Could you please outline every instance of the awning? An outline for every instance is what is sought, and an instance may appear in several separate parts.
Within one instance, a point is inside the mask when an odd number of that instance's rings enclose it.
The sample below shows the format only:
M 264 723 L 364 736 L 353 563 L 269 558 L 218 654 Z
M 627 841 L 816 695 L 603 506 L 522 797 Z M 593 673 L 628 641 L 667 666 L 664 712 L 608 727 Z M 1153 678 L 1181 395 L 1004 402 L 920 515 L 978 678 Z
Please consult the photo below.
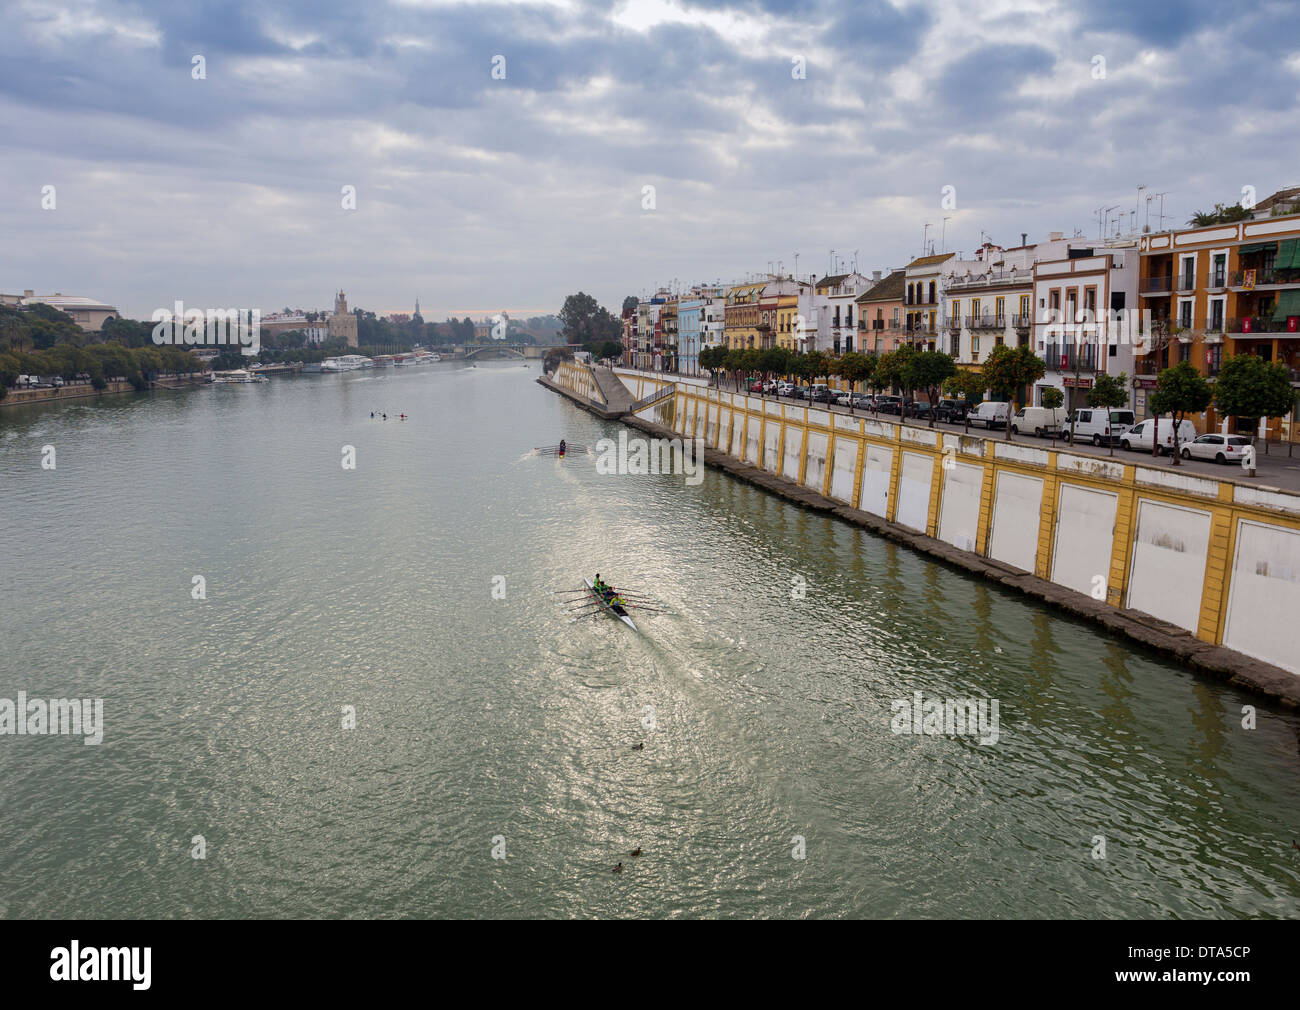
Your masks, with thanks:
M 1277 256 L 1274 265 L 1274 269 L 1283 269 L 1300 267 L 1300 240 L 1294 239 L 1285 239 L 1280 242 Z
M 1243 255 L 1261 252 L 1272 249 L 1275 250 L 1277 246 L 1277 241 L 1271 241 L 1241 245 L 1237 250 L 1239 255 Z
M 1300 316 L 1300 290 L 1291 290 L 1280 291 L 1278 302 L 1272 317 L 1274 321 L 1284 321 L 1291 316 Z

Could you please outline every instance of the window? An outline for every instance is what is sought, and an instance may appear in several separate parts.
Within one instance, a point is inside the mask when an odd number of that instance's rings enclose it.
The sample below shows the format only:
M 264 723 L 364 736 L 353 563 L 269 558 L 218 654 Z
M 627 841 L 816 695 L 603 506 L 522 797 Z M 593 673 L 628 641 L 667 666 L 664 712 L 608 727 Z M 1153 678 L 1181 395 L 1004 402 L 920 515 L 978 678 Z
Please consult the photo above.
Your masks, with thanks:
M 1211 270 L 1210 287 L 1225 287 L 1227 258 L 1226 254 L 1221 253 L 1213 255 Z
M 951 317 L 956 324 L 960 325 L 961 319 L 960 308 L 961 304 L 959 300 L 953 300 L 951 304 L 950 311 Z
M 893 327 L 897 328 L 899 324 L 900 314 L 900 308 L 894 307 L 892 314 L 892 323 Z
M 1004 318 L 1005 306 L 1005 298 L 1000 297 L 995 300 L 995 313 L 998 320 L 1000 321 Z
M 1049 293 L 1049 309 L 1059 312 L 1061 304 L 1061 293 L 1060 289 L 1052 289 Z
M 1066 296 L 1066 306 L 1067 310 L 1066 321 L 1072 323 L 1077 323 L 1079 320 L 1077 307 L 1078 303 L 1078 296 L 1076 290 L 1070 290 Z
M 1180 263 L 1179 290 L 1190 290 L 1194 289 L 1196 258 L 1195 254 L 1192 254 L 1180 257 Z
M 971 305 L 972 324 L 978 324 L 980 313 L 980 299 L 977 298 L 972 300 Z
M 1179 362 L 1186 362 L 1190 361 L 1191 353 L 1191 343 L 1180 343 L 1179 348 Z
M 1223 332 L 1225 319 L 1224 312 L 1226 299 L 1222 298 L 1217 298 L 1210 301 L 1210 329 L 1215 332 Z
M 1192 316 L 1193 302 L 1189 299 L 1184 299 L 1179 301 L 1178 312 L 1178 325 L 1184 329 L 1190 329 L 1192 325 Z
M 929 303 L 932 304 L 936 302 L 936 282 L 932 280 L 929 284 Z
M 1026 322 L 1030 313 L 1030 296 L 1024 294 L 1020 299 L 1020 307 L 1021 323 Z

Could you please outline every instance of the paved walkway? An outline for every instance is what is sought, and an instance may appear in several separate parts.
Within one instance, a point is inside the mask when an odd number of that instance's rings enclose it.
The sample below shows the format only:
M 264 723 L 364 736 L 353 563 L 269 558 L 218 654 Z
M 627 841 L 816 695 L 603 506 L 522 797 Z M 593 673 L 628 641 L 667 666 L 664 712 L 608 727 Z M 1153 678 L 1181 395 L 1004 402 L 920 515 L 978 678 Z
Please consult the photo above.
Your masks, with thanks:
M 604 366 L 592 366 L 592 371 L 596 382 L 607 402 L 607 412 L 614 414 L 620 414 L 628 411 L 632 408 L 634 400 L 630 392 L 612 370 Z
M 1256 476 L 1252 478 L 1237 464 L 1220 464 L 1207 460 L 1182 460 L 1176 469 L 1169 457 L 1153 457 L 1150 452 L 1127 451 L 1118 446 L 1114 447 L 1113 458 L 1107 446 L 1096 447 L 1086 443 L 1070 446 L 1060 440 L 1040 439 L 1031 435 L 1013 435 L 1010 441 L 1038 448 L 1055 449 L 1081 455 L 1111 458 L 1115 461 L 1167 469 L 1198 476 L 1226 479 L 1241 483 L 1300 493 L 1300 443 L 1290 447 L 1294 455 L 1288 456 L 1288 444 L 1270 443 L 1267 455 L 1261 442 L 1257 450 Z M 828 410 L 838 414 L 875 418 L 893 423 L 900 423 L 897 415 L 876 414 L 860 409 L 851 412 L 849 408 L 821 403 L 811 404 L 806 400 L 779 398 L 780 403 Z M 971 425 L 970 434 L 1005 440 L 1005 428 L 996 428 L 991 431 Z M 964 423 L 935 422 L 934 428 L 948 432 L 966 432 Z M 724 378 L 720 387 L 727 392 L 741 392 L 731 380 Z M 902 422 L 910 426 L 927 427 L 928 421 L 910 419 Z M 763 399 L 778 400 L 774 395 L 768 394 Z

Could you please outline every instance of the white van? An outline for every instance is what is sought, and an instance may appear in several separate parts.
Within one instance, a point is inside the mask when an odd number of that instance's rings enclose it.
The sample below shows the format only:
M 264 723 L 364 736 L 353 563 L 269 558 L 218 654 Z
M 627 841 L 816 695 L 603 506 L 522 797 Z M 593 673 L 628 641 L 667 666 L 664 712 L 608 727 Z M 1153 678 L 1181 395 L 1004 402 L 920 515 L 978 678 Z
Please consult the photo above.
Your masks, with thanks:
M 1152 440 L 1156 435 L 1156 423 L 1154 419 L 1146 419 L 1125 432 L 1120 441 L 1122 448 L 1150 452 L 1152 448 Z M 1169 455 L 1173 450 L 1173 436 L 1174 432 L 1172 419 L 1162 416 L 1159 420 L 1159 455 Z M 1185 419 L 1179 422 L 1178 431 L 1178 443 L 1180 448 L 1196 439 L 1197 433 L 1191 421 Z
M 990 401 L 983 401 L 968 416 L 970 423 L 976 425 L 982 425 L 987 429 L 998 427 L 1005 428 L 1010 411 L 1010 404 L 1006 402 Z
M 1012 418 L 1012 430 L 1014 434 L 1031 433 L 1041 438 L 1060 431 L 1066 417 L 1064 408 L 1031 407 L 1017 410 Z
M 1135 416 L 1131 410 L 1116 408 L 1080 408 L 1067 418 L 1063 428 L 1063 438 L 1068 442 L 1073 438 L 1075 442 L 1090 441 L 1097 446 L 1120 441 L 1122 437 L 1135 423 Z M 1073 433 L 1071 436 L 1071 422 L 1073 426 Z

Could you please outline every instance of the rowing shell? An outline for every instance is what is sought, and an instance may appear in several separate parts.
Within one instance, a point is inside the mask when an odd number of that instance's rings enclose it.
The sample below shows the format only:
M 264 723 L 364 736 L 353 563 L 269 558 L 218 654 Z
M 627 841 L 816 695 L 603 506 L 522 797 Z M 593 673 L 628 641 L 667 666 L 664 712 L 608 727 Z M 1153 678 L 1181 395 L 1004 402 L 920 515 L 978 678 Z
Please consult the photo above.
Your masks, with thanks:
M 596 591 L 591 581 L 584 578 L 583 581 L 590 593 L 607 612 L 619 619 L 634 631 L 638 630 L 635 624 L 622 606 L 606 602 L 600 593 Z

